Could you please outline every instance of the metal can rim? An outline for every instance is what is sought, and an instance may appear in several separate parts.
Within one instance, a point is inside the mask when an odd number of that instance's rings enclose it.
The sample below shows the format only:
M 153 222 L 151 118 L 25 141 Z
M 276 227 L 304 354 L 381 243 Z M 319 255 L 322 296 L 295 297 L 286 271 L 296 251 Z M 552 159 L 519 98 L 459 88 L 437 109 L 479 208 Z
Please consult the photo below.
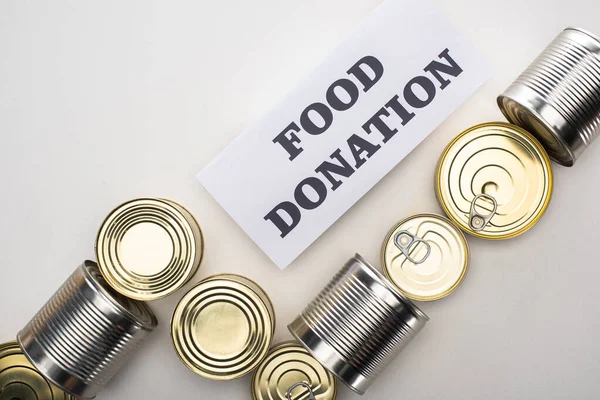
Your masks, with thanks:
M 590 31 L 587 30 L 579 27 L 573 26 L 569 26 L 564 29 L 564 31 L 574 31 L 582 33 L 588 36 L 592 39 L 596 41 L 599 46 L 600 46 L 600 37 L 596 35 Z
M 21 346 L 19 340 L 15 341 L 12 341 L 0 344 L 0 351 L 6 348 L 11 348 L 16 347 L 20 353 L 24 356 L 34 370 L 38 372 L 40 376 L 65 394 L 65 400 L 75 400 L 79 398 L 74 394 L 62 388 L 52 379 L 45 373 L 44 373 L 34 365 L 28 354 L 24 352 Z
M 550 203 L 552 196 L 554 183 L 553 172 L 550 159 L 546 151 L 539 141 L 530 133 L 524 129 L 516 125 L 504 122 L 496 121 L 498 122 L 486 122 L 475 125 L 463 131 L 452 140 L 445 148 L 438 162 L 435 179 L 435 190 L 437 199 L 444 212 L 444 214 L 465 232 L 476 237 L 489 240 L 502 240 L 516 237 L 524 233 L 533 227 L 541 218 L 545 213 Z M 542 162 L 548 174 L 548 193 L 545 197 L 539 213 L 530 221 L 514 232 L 506 234 L 491 236 L 463 228 L 461 222 L 454 218 L 447 205 L 443 199 L 441 191 L 441 171 L 443 163 L 453 146 L 463 137 L 474 130 L 493 126 L 513 129 L 528 138 L 540 154 Z
M 276 312 L 275 314 L 273 303 L 268 294 L 256 281 L 240 274 L 232 273 L 217 273 L 219 274 L 214 274 L 203 279 L 198 284 L 202 282 L 206 282 L 217 279 L 224 278 L 233 278 L 238 282 L 244 285 L 254 292 L 258 297 L 262 299 L 265 304 L 266 305 L 273 323 L 272 330 L 273 335 L 276 327 Z
M 338 389 L 339 387 L 336 375 L 322 364 L 311 354 L 309 350 L 304 347 L 301 343 L 296 340 L 286 340 L 281 342 L 280 342 L 270 348 L 268 353 L 266 357 L 261 362 L 261 364 L 268 358 L 271 353 L 288 346 L 294 345 L 303 350 L 321 366 L 326 372 L 331 374 L 334 380 L 333 389 L 333 394 L 331 400 L 337 400 Z M 251 390 L 252 400 L 259 400 L 255 394 L 254 387 L 260 365 L 253 371 L 250 384 Z
M 109 285 L 115 290 L 121 294 L 132 299 L 143 301 L 152 301 L 164 298 L 174 293 L 179 290 L 189 282 L 197 272 L 204 257 L 205 243 L 204 235 L 201 227 L 194 215 L 185 207 L 176 201 L 160 197 L 139 197 L 122 203 L 113 208 L 103 220 L 96 236 L 95 247 L 96 257 L 100 266 L 100 271 Z M 118 284 L 113 284 L 113 278 L 107 277 L 101 262 L 104 258 L 101 254 L 101 250 L 99 244 L 104 240 L 101 236 L 102 231 L 107 223 L 116 211 L 133 203 L 146 201 L 163 203 L 169 207 L 174 208 L 189 222 L 192 239 L 198 247 L 196 250 L 196 257 L 194 260 L 194 266 L 188 271 L 187 278 L 178 285 L 174 285 L 167 290 L 157 293 L 149 293 L 141 294 L 122 286 Z
M 408 293 L 397 287 L 397 289 L 410 299 L 416 301 L 423 301 L 425 302 L 438 300 L 448 296 L 463 282 L 469 270 L 471 257 L 470 247 L 462 230 L 454 221 L 434 213 L 420 213 L 405 218 L 394 225 L 387 233 L 383 242 L 380 256 L 381 258 L 382 269 L 387 279 L 393 284 L 393 280 L 385 262 L 385 254 L 386 244 L 397 228 L 408 221 L 414 218 L 427 217 L 441 218 L 455 228 L 460 235 L 461 240 L 464 245 L 466 257 L 465 267 L 463 269 L 460 277 L 454 285 L 445 292 L 431 296 L 415 296 Z
M 158 320 L 155 314 L 149 306 L 145 302 L 129 298 L 129 299 L 134 301 L 147 312 L 150 319 L 150 321 L 146 323 L 136 316 L 132 311 L 128 309 L 115 299 L 105 287 L 97 281 L 95 277 L 90 273 L 89 268 L 94 267 L 99 269 L 96 265 L 96 263 L 90 260 L 84 260 L 82 269 L 85 275 L 85 279 L 89 283 L 91 288 L 109 304 L 113 305 L 125 317 L 138 327 L 152 331 L 158 324 Z
M 63 387 L 58 381 L 53 378 L 47 369 L 45 369 L 43 365 L 37 365 L 27 352 L 23 351 L 24 345 L 22 341 L 20 336 L 16 339 L 20 349 L 26 358 L 42 376 L 55 386 L 70 396 L 76 399 L 93 399 L 97 396 L 95 395 L 92 397 L 82 397 L 81 394 L 77 394 Z M 61 367 L 61 373 L 65 373 L 68 374 L 68 372 Z M 35 340 L 35 338 L 32 339 Z
M 368 268 L 381 283 L 385 285 L 385 287 L 398 297 L 399 300 L 407 305 L 409 309 L 419 316 L 427 321 L 429 320 L 429 317 L 417 306 L 402 292 L 391 283 L 384 274 L 379 271 L 361 256 L 360 254 L 356 253 L 355 258 L 361 263 Z
M 240 378 L 254 371 L 258 365 L 270 351 L 270 344 L 266 349 L 263 355 L 257 358 L 256 365 L 250 370 L 222 376 L 208 373 L 196 368 L 192 368 L 180 353 L 175 342 L 174 330 L 176 313 L 179 307 L 184 304 L 183 301 L 188 294 L 202 284 L 207 283 L 224 278 L 244 286 L 253 293 L 263 302 L 266 309 L 271 320 L 271 327 L 269 344 L 273 339 L 276 326 L 276 316 L 272 302 L 266 291 L 253 280 L 242 275 L 231 273 L 217 273 L 209 276 L 203 279 L 187 291 L 179 300 L 175 306 L 170 319 L 170 329 L 171 343 L 175 352 L 182 363 L 187 368 L 194 373 L 205 378 L 216 381 L 228 381 Z M 230 278 L 240 278 L 253 284 L 264 293 L 259 293 L 255 288 L 248 284 L 237 279 Z
M 536 109 L 536 107 L 530 106 L 531 102 L 526 99 L 521 99 L 517 100 L 502 92 L 497 98 L 497 105 L 504 116 L 510 121 L 512 118 L 508 112 L 507 102 L 509 101 L 518 105 L 527 111 L 536 121 L 538 123 L 546 129 L 561 146 L 561 150 L 565 151 L 567 158 L 552 158 L 559 164 L 569 167 L 573 166 L 578 156 L 568 144 L 557 129 L 547 122 L 548 119 L 541 115 Z M 546 113 L 550 113 L 556 115 L 560 115 L 552 104 L 548 104 L 548 108 L 544 109 Z M 531 134 L 530 134 L 533 138 L 541 144 L 537 138 Z M 515 127 L 519 127 L 518 125 L 510 123 Z M 548 155 L 546 151 L 544 147 L 545 154 Z M 529 104 L 522 104 L 525 102 Z M 525 129 L 521 128 L 528 133 Z

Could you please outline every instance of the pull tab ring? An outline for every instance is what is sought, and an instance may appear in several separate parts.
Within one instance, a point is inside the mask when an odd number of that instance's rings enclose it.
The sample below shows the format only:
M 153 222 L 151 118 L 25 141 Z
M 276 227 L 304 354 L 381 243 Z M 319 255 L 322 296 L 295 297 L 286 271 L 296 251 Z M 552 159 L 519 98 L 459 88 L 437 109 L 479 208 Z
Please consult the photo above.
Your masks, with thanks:
M 414 264 L 421 264 L 425 262 L 431 253 L 431 246 L 428 242 L 417 236 L 405 230 L 402 230 L 397 233 L 394 238 L 394 242 L 397 247 L 408 260 L 409 261 Z M 425 245 L 427 250 L 425 255 L 420 259 L 416 260 L 410 255 L 411 249 L 413 249 L 420 243 Z
M 300 387 L 301 386 L 307 389 L 309 396 L 307 400 L 316 400 L 316 399 L 312 390 L 311 386 L 309 385 L 305 382 L 298 382 L 291 386 L 288 390 L 286 394 L 287 400 L 292 400 L 291 393 L 296 387 Z
M 486 194 L 479 194 L 472 200 L 469 221 L 469 225 L 472 230 L 476 232 L 482 231 L 488 224 L 493 217 L 497 212 L 498 206 L 497 202 L 493 196 Z M 477 201 L 482 198 L 492 203 L 493 207 L 492 211 L 488 215 L 483 215 L 477 212 L 476 205 Z

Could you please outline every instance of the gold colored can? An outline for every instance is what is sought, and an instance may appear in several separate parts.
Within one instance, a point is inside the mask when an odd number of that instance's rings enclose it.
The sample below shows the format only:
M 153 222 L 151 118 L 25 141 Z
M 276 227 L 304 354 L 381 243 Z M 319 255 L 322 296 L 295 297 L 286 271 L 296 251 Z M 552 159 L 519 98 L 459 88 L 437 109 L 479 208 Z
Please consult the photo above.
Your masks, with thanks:
M 204 377 L 215 380 L 231 380 L 245 375 L 253 370 L 267 354 L 275 330 L 275 316 L 272 304 L 268 296 L 259 285 L 247 278 L 231 274 L 219 274 L 205 279 L 185 294 L 176 307 L 171 322 L 171 335 L 176 352 L 183 363 L 192 371 Z
M 33 366 L 22 352 L 16 342 L 11 342 L 0 345 L 0 399 L 11 400 L 75 400 L 75 398 L 59 389 L 42 376 Z
M 549 158 L 542 146 L 530 133 L 516 126 L 505 123 L 497 122 L 478 125 L 468 129 L 455 138 L 445 150 L 440 160 L 435 183 L 438 200 L 448 217 L 467 233 L 486 239 L 507 239 L 520 235 L 532 227 L 541 217 L 549 205 L 553 188 L 553 176 Z
M 411 299 L 421 301 L 430 301 L 442 298 L 450 294 L 461 284 L 467 273 L 470 260 L 470 253 L 468 244 L 462 232 L 450 221 L 440 216 L 433 214 L 419 214 L 400 221 L 388 233 L 383 243 L 381 255 L 384 273 L 391 282 L 404 294 Z
M 202 232 L 196 220 L 184 207 L 170 200 L 153 198 L 141 198 L 122 204 L 110 213 L 100 228 L 96 242 L 96 252 L 99 268 L 107 283 L 117 291 L 130 298 L 146 301 L 160 299 L 175 292 L 191 279 L 199 267 L 203 256 L 204 246 Z
M 309 353 L 304 347 L 296 342 L 290 341 L 275 346 L 257 368 L 253 375 L 251 387 L 253 400 L 335 400 L 337 396 L 338 384 L 333 374 L 327 370 L 315 359 Z

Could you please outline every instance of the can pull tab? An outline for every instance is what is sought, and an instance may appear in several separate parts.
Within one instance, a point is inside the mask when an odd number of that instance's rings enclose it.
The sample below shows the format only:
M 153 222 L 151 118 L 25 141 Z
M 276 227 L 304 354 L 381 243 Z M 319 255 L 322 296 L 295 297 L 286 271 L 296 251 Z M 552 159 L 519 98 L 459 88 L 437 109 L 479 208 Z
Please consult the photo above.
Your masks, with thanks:
M 397 247 L 402 253 L 411 263 L 416 264 L 420 264 L 424 263 L 431 253 L 431 246 L 428 242 L 421 238 L 405 230 L 402 230 L 397 233 L 394 238 L 394 242 Z M 426 253 L 420 260 L 415 260 L 410 254 L 411 250 L 415 248 L 420 242 L 426 246 Z
M 304 382 L 298 382 L 290 387 L 287 392 L 286 394 L 287 400 L 293 400 L 291 396 L 292 396 L 292 391 L 296 388 L 301 386 L 307 389 L 309 396 L 307 400 L 316 400 L 316 399 L 312 390 L 311 386 Z
M 472 200 L 469 221 L 469 225 L 472 230 L 478 232 L 484 229 L 496 213 L 498 206 L 497 202 L 493 196 L 486 194 L 479 194 Z M 477 210 L 476 204 L 479 199 L 484 199 L 492 203 L 493 209 L 489 214 L 485 215 L 480 214 Z

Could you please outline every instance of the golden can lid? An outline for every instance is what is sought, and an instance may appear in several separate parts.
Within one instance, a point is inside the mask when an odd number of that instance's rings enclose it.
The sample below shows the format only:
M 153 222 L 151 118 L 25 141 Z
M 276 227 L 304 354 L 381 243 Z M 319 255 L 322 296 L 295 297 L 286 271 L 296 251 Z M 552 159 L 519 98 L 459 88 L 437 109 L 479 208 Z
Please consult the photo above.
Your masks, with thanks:
M 301 345 L 292 341 L 288 341 L 275 346 L 257 368 L 253 376 L 251 387 L 253 400 L 336 400 L 338 384 L 335 377 L 310 355 L 308 351 Z
M 217 380 L 228 380 L 240 377 L 252 371 L 262 360 L 268 352 L 275 328 L 275 315 L 270 299 L 260 286 L 245 277 L 229 274 L 220 274 L 205 279 L 185 294 L 176 307 L 171 322 L 171 334 L 175 349 L 182 362 L 195 373 L 207 378 Z
M 522 234 L 533 226 L 542 216 L 549 204 L 553 187 L 553 176 L 549 158 L 543 148 L 533 136 L 519 127 L 505 123 L 497 122 L 478 125 L 464 131 L 450 143 L 444 152 L 439 163 L 436 179 L 436 190 L 438 199 L 446 214 L 461 228 L 472 235 L 487 239 L 507 239 Z
M 52 384 L 41 375 L 33 366 L 22 352 L 16 342 L 9 342 L 11 343 L 0 344 L 0 399 L 13 400 L 76 400 L 71 395 L 67 394 Z
M 456 289 L 462 282 L 467 273 L 470 261 L 470 253 L 468 244 L 462 232 L 450 221 L 438 215 L 432 214 L 420 214 L 405 219 L 396 224 L 388 233 L 383 243 L 381 255 L 384 273 L 391 282 L 403 293 L 411 299 L 421 301 L 428 301 L 440 299 L 448 295 Z
M 196 220 L 185 208 L 170 200 L 145 198 L 125 203 L 113 210 L 103 223 L 99 231 L 96 243 L 96 252 L 99 268 L 107 283 L 117 291 L 128 297 L 144 301 L 155 300 L 170 295 L 190 280 L 197 270 L 202 259 L 204 248 L 202 232 Z

